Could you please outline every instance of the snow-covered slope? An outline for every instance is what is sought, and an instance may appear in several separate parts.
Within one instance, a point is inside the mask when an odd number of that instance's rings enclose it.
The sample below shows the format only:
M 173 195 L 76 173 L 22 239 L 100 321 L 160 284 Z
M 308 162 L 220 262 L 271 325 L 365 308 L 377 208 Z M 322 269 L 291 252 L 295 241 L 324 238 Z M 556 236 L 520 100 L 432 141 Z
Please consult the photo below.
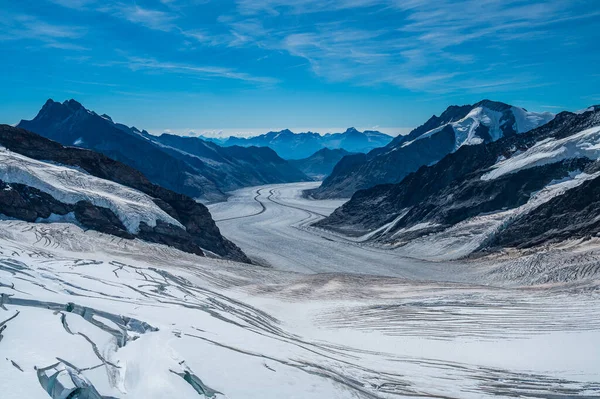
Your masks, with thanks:
M 480 144 L 484 142 L 495 141 L 503 137 L 507 132 L 511 132 L 519 134 L 526 132 L 550 121 L 554 118 L 555 114 L 548 112 L 540 113 L 534 112 L 530 112 L 522 108 L 513 106 L 500 110 L 488 107 L 485 103 L 475 107 L 463 118 L 457 121 L 442 125 L 420 135 L 413 140 L 402 143 L 402 147 L 410 146 L 415 141 L 430 137 L 442 130 L 447 126 L 451 126 L 455 133 L 455 150 L 464 145 L 473 145 Z M 480 129 L 483 127 L 483 135 Z
M 472 130 L 465 130 L 463 145 L 455 152 L 448 155 L 435 164 L 421 169 L 394 185 L 381 185 L 360 192 L 326 219 L 318 222 L 318 226 L 354 236 L 361 236 L 394 248 L 403 247 L 399 251 L 408 256 L 432 260 L 443 260 L 461 258 L 474 252 L 505 247 L 525 247 L 573 238 L 590 237 L 600 233 L 597 223 L 597 208 L 600 204 L 596 193 L 600 184 L 600 114 L 594 106 L 587 111 L 577 114 L 564 112 L 548 123 L 526 133 L 516 134 L 480 146 L 470 145 Z M 488 123 L 480 110 L 473 110 L 468 117 L 446 125 L 445 129 L 459 130 L 476 115 L 482 123 Z M 502 126 L 496 123 L 488 126 Z
M 221 235 L 208 210 L 204 205 L 191 198 L 151 183 L 140 171 L 97 152 L 59 144 L 26 130 L 6 125 L 0 125 L 0 144 L 3 148 L 0 182 L 0 213 L 10 217 L 31 222 L 63 219 L 77 223 L 86 228 L 128 239 L 136 238 L 173 246 L 181 250 L 197 254 L 208 252 L 239 261 L 249 261 L 240 249 Z
M 584 157 L 590 159 L 597 160 L 600 156 L 600 125 L 572 135 L 562 139 L 550 138 L 540 141 L 523 153 L 501 161 L 492 166 L 492 170 L 481 177 L 484 180 L 492 180 L 509 173 L 515 173 L 521 170 L 558 162 L 566 159 L 579 158 Z
M 547 123 L 554 118 L 554 114 L 546 112 L 542 113 L 530 112 L 524 109 L 499 102 L 484 100 L 474 105 L 451 106 L 439 116 L 434 116 L 406 136 L 398 136 L 387 146 L 375 149 L 365 155 L 354 155 L 343 158 L 319 188 L 310 192 L 311 196 L 318 198 L 330 198 L 349 197 L 360 189 L 367 189 L 378 184 L 398 183 L 411 172 L 417 171 L 420 167 L 434 164 L 447 155 L 456 151 L 463 146 L 494 142 L 502 138 L 522 134 Z
M 9 183 L 17 183 L 36 188 L 50 195 L 62 203 L 74 204 L 80 201 L 88 201 L 96 206 L 111 209 L 131 234 L 139 233 L 140 221 L 152 227 L 156 226 L 157 220 L 183 228 L 180 222 L 169 215 L 154 203 L 149 196 L 131 188 L 106 180 L 95 177 L 77 169 L 38 161 L 0 147 L 0 180 Z

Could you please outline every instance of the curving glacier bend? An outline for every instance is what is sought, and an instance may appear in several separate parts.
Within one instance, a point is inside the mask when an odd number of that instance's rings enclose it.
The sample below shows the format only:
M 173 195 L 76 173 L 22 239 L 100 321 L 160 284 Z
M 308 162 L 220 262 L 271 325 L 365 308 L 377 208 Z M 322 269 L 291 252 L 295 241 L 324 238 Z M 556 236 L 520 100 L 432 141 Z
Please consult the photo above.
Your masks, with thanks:
M 236 242 L 256 263 L 282 270 L 305 273 L 353 273 L 421 279 L 429 275 L 443 276 L 450 280 L 457 275 L 448 266 L 406 258 L 395 253 L 368 245 L 363 245 L 350 238 L 337 236 L 325 230 L 312 228 L 311 224 L 331 213 L 336 208 L 343 204 L 344 200 L 306 200 L 301 197 L 302 191 L 317 187 L 319 183 L 309 182 L 248 188 L 235 191 L 229 201 L 211 205 L 209 208 L 222 233 Z M 461 267 L 465 272 L 469 269 Z
M 538 256 L 466 262 L 431 263 L 403 257 L 401 253 L 379 248 L 310 228 L 308 223 L 332 211 L 339 204 L 333 201 L 304 201 L 298 194 L 311 183 L 251 188 L 239 191 L 227 202 L 210 207 L 222 231 L 265 266 L 252 266 L 216 259 L 204 258 L 140 240 L 125 240 L 62 223 L 36 224 L 10 220 L 0 220 L 0 397 L 5 398 L 284 398 L 368 398 L 597 397 L 600 392 L 600 299 L 597 288 L 600 246 L 593 241 L 577 249 L 577 259 L 565 258 L 570 252 L 565 246 Z M 554 280 L 539 280 L 553 273 Z

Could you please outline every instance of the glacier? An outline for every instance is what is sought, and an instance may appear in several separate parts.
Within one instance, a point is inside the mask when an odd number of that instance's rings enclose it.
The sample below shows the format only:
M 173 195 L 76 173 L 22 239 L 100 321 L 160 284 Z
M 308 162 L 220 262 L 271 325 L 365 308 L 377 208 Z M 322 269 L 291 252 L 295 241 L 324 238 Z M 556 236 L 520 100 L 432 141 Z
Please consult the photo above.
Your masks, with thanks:
M 18 183 L 33 187 L 52 196 L 63 203 L 74 204 L 82 200 L 89 201 L 94 205 L 112 210 L 130 233 L 135 234 L 139 231 L 140 222 L 144 222 L 153 228 L 158 220 L 183 228 L 180 222 L 169 215 L 153 202 L 151 197 L 136 190 L 111 181 L 95 177 L 77 168 L 45 162 L 38 161 L 0 147 L 0 180 L 9 183 Z
M 61 221 L 39 224 L 0 219 L 0 391 L 3 399 L 78 397 L 109 398 L 356 398 L 457 397 L 463 398 L 532 397 L 592 397 L 600 395 L 600 297 L 597 290 L 600 273 L 600 242 L 592 239 L 584 243 L 564 243 L 556 249 L 514 257 L 508 254 L 489 259 L 431 262 L 408 257 L 400 251 L 352 241 L 311 227 L 310 222 L 331 213 L 341 202 L 305 200 L 299 194 L 314 182 L 247 188 L 234 193 L 228 202 L 213 204 L 210 208 L 221 230 L 232 237 L 252 257 L 263 261 L 257 266 L 198 256 L 137 239 L 127 241 Z

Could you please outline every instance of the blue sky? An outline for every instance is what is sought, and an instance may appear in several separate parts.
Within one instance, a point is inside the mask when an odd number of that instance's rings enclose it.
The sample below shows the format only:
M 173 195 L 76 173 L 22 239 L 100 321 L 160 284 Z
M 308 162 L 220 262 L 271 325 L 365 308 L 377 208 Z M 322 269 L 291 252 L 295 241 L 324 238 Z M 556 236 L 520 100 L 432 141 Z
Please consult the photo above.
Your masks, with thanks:
M 279 128 L 387 127 L 393 130 L 417 126 L 434 113 L 438 114 L 451 104 L 466 104 L 489 98 L 540 111 L 576 110 L 600 102 L 600 0 L 466 0 L 462 1 L 388 0 L 71 0 L 0 0 L 0 49 L 4 57 L 0 65 L 0 123 L 12 123 L 33 117 L 47 97 L 60 101 L 73 97 L 89 108 L 112 116 L 116 120 L 155 132 L 167 129 L 176 132 L 220 130 L 245 132 Z

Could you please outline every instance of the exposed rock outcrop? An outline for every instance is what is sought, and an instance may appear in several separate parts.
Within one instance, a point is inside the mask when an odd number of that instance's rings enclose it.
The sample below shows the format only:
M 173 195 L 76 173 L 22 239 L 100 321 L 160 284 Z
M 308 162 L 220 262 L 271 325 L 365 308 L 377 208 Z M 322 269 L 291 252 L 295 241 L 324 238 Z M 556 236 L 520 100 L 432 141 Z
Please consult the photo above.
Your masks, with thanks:
M 244 253 L 236 246 L 221 235 L 207 208 L 202 204 L 189 197 L 151 183 L 143 174 L 131 167 L 97 152 L 73 147 L 66 147 L 26 130 L 5 125 L 0 125 L 0 145 L 12 151 L 34 159 L 78 168 L 96 177 L 112 181 L 135 189 L 151 197 L 158 206 L 184 226 L 185 230 L 176 226 L 159 223 L 154 227 L 140 225 L 138 237 L 148 241 L 166 244 L 190 252 L 201 254 L 203 248 L 223 257 L 239 261 L 250 262 Z M 6 191 L 0 212 L 23 220 L 34 221 L 38 218 L 48 218 L 51 214 L 64 215 L 74 211 L 77 221 L 85 227 L 128 238 L 132 235 L 127 231 L 108 209 L 82 204 L 71 206 L 61 203 L 50 196 L 31 187 L 24 187 Z M 17 187 L 13 183 L 9 187 Z
M 330 175 L 319 188 L 309 191 L 309 195 L 316 198 L 350 198 L 356 191 L 373 187 L 379 184 L 398 183 L 408 175 L 423 166 L 431 165 L 439 161 L 445 156 L 458 150 L 463 147 L 492 142 L 502 138 L 524 133 L 551 120 L 555 115 L 548 113 L 535 113 L 499 102 L 484 100 L 475 105 L 451 106 L 438 117 L 434 115 L 424 124 L 418 127 L 406 136 L 398 136 L 389 145 L 371 151 L 363 157 L 351 156 L 352 160 L 342 159 Z

